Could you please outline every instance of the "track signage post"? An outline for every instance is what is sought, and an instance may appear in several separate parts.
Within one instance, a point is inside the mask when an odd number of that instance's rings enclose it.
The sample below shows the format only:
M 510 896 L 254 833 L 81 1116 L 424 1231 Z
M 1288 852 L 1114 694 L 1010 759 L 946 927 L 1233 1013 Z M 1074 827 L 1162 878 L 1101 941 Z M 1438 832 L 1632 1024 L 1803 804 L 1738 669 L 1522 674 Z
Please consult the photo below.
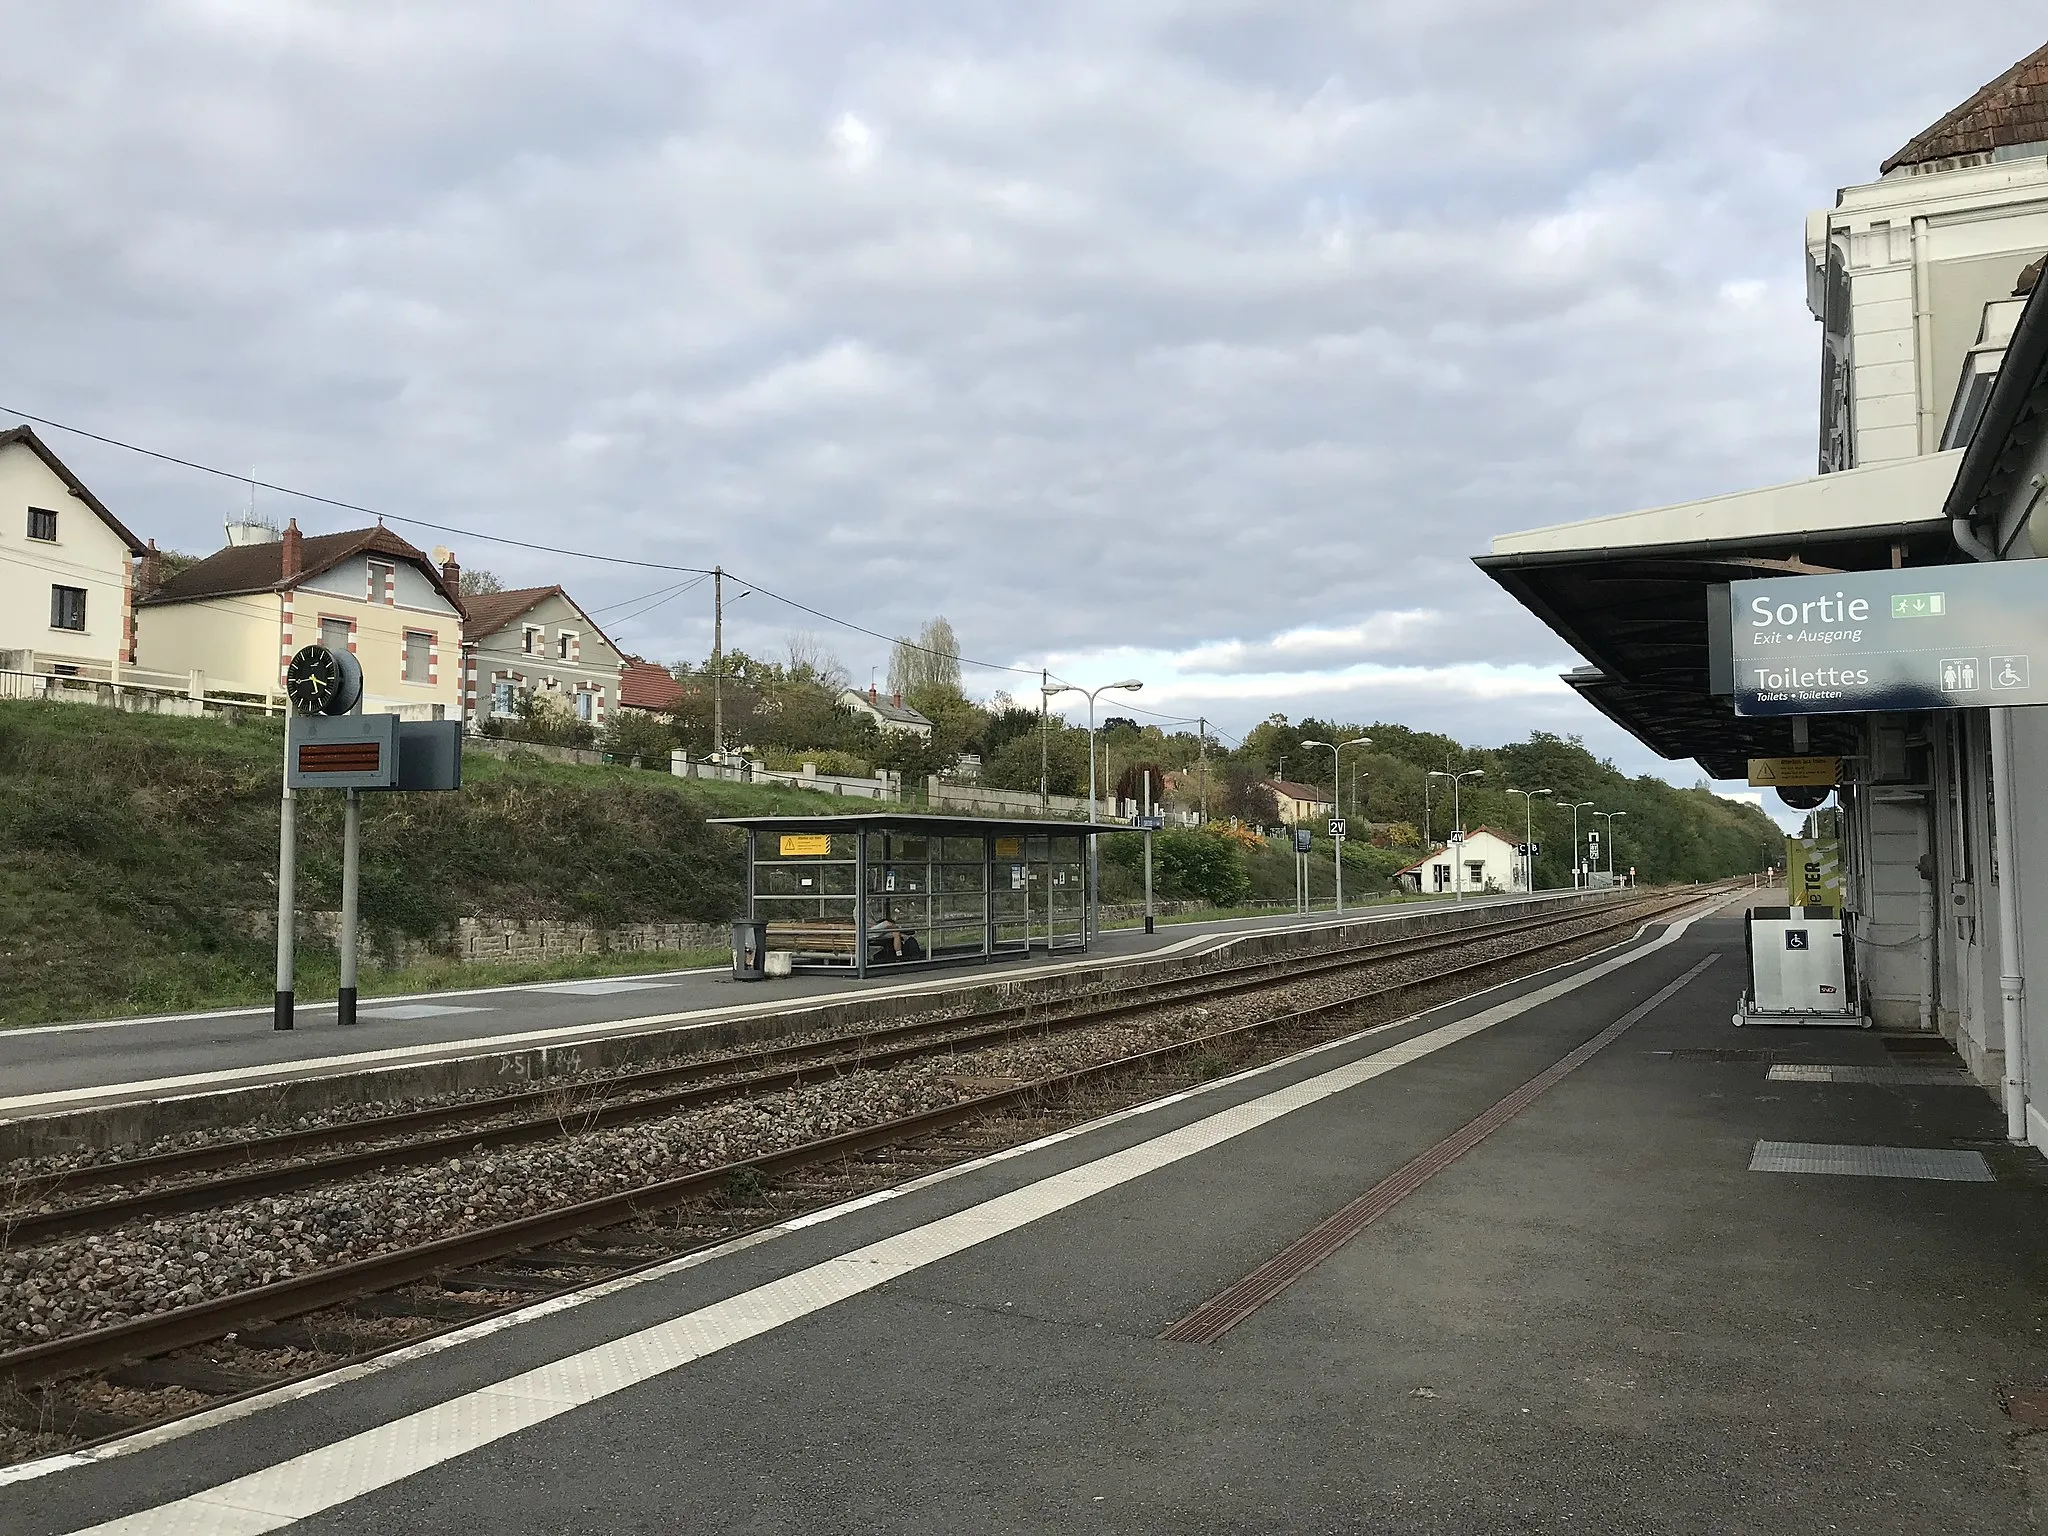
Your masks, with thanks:
M 285 690 L 292 712 L 286 720 L 286 768 L 281 800 L 277 946 L 273 1028 L 292 1030 L 295 1010 L 296 792 L 305 789 L 341 790 L 345 794 L 337 1024 L 347 1026 L 356 1022 L 361 796 L 363 790 L 458 790 L 461 786 L 461 723 L 457 721 L 402 721 L 393 714 L 361 714 L 363 688 L 361 666 L 353 654 L 310 644 L 295 653 L 286 667 Z

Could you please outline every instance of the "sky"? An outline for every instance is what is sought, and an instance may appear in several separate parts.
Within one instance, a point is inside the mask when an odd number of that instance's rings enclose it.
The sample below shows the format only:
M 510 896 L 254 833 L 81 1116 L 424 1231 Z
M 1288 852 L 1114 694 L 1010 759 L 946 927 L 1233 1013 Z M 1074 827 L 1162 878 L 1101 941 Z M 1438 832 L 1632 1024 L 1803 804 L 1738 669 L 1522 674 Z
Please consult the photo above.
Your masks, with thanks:
M 1763 485 L 1813 471 L 1819 336 L 1803 302 L 1803 217 L 2043 39 L 2022 6 L 1955 0 L 1938 17 L 1902 0 L 1261 5 L 1128 0 L 913 4 L 200 0 L 56 6 L 1 0 L 0 121 L 11 150 L 0 214 L 0 406 L 390 514 L 399 531 L 522 586 L 562 582 L 624 649 L 667 661 L 710 652 L 710 589 L 682 573 L 528 551 L 485 536 L 733 575 L 727 643 L 772 656 L 811 631 L 865 684 L 888 647 L 783 599 L 887 636 L 945 614 L 969 656 L 968 691 L 1032 693 L 1040 666 L 1080 684 L 1140 677 L 1139 707 L 1241 733 L 1270 712 L 1394 720 L 1489 745 L 1541 729 L 1577 734 L 1625 770 L 1695 782 L 1603 721 L 1556 680 L 1571 652 L 1469 564 L 1495 533 Z M 129 525 L 169 549 L 212 550 L 251 489 L 52 430 L 46 438 Z M 326 532 L 367 519 L 259 489 L 257 514 Z

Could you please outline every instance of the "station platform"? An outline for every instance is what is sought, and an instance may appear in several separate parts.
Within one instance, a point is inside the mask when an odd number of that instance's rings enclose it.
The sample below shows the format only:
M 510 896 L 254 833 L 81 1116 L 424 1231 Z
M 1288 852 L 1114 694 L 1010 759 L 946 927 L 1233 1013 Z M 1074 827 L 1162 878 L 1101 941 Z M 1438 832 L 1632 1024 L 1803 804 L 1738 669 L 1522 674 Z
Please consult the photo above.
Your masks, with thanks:
M 217 1409 L 207 1423 L 0 1475 L 0 1525 L 13 1534 L 470 1533 L 1271 1531 L 2012 1532 L 2037 1528 L 2048 1483 L 2048 1441 L 2001 1412 L 2001 1393 L 2048 1385 L 2037 1281 L 2048 1258 L 2048 1168 L 2005 1144 L 1993 1101 L 1933 1055 L 1895 1053 L 1866 1031 L 1733 1029 L 1743 941 L 1733 906 L 1593 957 L 623 1281 L 575 1306 L 552 1302 L 329 1383 Z M 1203 1343 L 1172 1335 L 1227 1315 L 1236 1325 Z M 1350 1240 L 1300 1247 L 1336 1216 Z M 1257 1285 L 1281 1255 L 1293 1284 Z
M 1152 936 L 1137 928 L 1107 930 L 1085 952 L 918 968 L 866 978 L 813 974 L 753 983 L 735 982 L 728 967 L 364 999 L 353 1028 L 336 1026 L 333 1002 L 301 1002 L 295 1030 L 274 1031 L 269 1007 L 0 1030 L 0 1121 L 506 1052 L 563 1048 L 630 1032 L 678 1028 L 847 1000 L 896 996 L 943 1005 L 944 995 L 996 980 L 1084 974 L 1155 959 L 1198 957 L 1250 936 L 1325 935 L 1331 929 L 1411 920 L 1452 906 L 1452 902 L 1395 902 L 1336 913 L 1287 914 L 1160 925 Z M 1528 896 L 1467 898 L 1466 909 L 1533 900 Z M 1538 902 L 1589 894 L 1538 892 Z

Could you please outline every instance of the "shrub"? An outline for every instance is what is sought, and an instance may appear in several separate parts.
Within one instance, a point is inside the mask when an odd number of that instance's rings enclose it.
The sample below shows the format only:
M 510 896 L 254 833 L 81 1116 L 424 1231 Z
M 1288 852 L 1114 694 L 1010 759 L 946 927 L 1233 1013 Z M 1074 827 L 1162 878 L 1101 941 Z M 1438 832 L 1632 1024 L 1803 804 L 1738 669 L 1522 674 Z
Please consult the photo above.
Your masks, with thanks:
M 608 724 L 602 736 L 603 748 L 619 762 L 630 762 L 638 758 L 645 767 L 667 769 L 675 736 L 669 724 L 659 716 L 635 709 L 620 709 Z
M 1205 899 L 1220 907 L 1234 906 L 1244 900 L 1250 890 L 1251 882 L 1240 846 L 1233 840 L 1194 830 L 1176 830 L 1157 835 L 1155 846 L 1155 863 L 1171 893 Z

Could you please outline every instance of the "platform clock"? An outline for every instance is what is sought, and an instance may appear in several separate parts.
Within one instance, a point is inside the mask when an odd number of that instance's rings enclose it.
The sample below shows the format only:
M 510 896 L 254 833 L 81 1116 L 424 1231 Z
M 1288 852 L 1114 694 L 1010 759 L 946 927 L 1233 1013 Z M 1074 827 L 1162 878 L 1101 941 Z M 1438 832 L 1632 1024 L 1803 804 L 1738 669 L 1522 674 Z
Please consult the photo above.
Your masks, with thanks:
M 362 697 L 362 674 L 360 664 L 353 654 L 314 644 L 302 647 L 290 658 L 285 675 L 285 692 L 294 711 L 303 715 L 345 715 L 356 708 Z

